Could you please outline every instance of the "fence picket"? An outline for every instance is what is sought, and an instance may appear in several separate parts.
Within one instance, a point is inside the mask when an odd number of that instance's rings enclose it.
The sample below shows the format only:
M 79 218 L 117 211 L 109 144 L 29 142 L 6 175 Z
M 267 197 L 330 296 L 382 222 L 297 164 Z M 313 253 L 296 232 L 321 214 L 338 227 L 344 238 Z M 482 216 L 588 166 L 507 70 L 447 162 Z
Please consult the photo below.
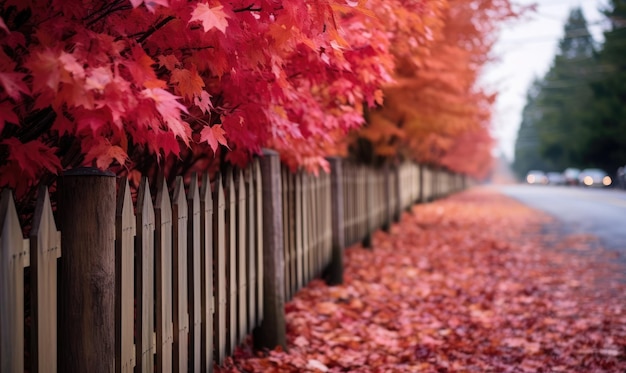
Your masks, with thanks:
M 237 261 L 238 306 L 238 343 L 242 343 L 248 333 L 247 314 L 247 269 L 247 241 L 246 228 L 247 218 L 246 213 L 247 193 L 242 170 L 238 168 L 237 175 L 237 257 Z
M 263 190 L 262 183 L 261 168 L 259 160 L 255 159 L 253 166 L 254 170 L 255 198 L 256 229 L 257 271 L 257 313 L 256 325 L 260 326 L 264 316 L 264 289 L 263 285 L 264 271 L 264 245 L 263 228 L 264 224 L 263 219 Z
M 134 243 L 136 228 L 136 224 L 130 192 L 130 188 L 127 178 L 120 181 L 115 220 L 116 229 L 115 246 L 115 259 L 116 293 L 115 297 L 116 347 L 116 364 L 116 372 L 132 372 L 135 365 L 134 328 Z
M 226 238 L 225 215 L 226 207 L 224 190 L 222 182 L 222 177 L 218 174 L 215 181 L 215 189 L 214 210 L 217 215 L 213 220 L 214 224 L 214 231 L 217 236 L 217 240 L 214 240 L 213 256 L 214 279 L 217 303 L 216 308 L 216 315 L 214 319 L 215 343 L 214 341 L 216 358 L 219 365 L 223 362 L 227 352 L 227 317 L 226 312 L 227 308 L 226 245 Z
M 310 206 L 309 193 L 310 187 L 308 177 L 304 173 L 300 173 L 300 177 L 302 180 L 302 218 L 303 250 L 303 264 L 304 268 L 305 282 L 309 282 L 312 277 L 312 270 L 310 256 L 310 241 L 309 234 L 310 230 L 309 221 Z
M 298 288 L 300 288 L 306 283 L 304 275 L 304 265 L 303 242 L 302 212 L 302 180 L 301 173 L 298 173 L 295 178 L 295 187 L 294 185 L 295 193 L 295 242 L 297 255 L 296 262 L 296 279 Z
M 214 306 L 213 285 L 213 223 L 213 203 L 212 198 L 211 185 L 208 174 L 204 172 L 200 194 L 200 209 L 201 213 L 200 222 L 200 237 L 201 269 L 200 273 L 201 309 L 201 372 L 213 371 L 213 321 L 215 305 Z
M 256 251 L 255 233 L 256 225 L 256 214 L 254 213 L 255 201 L 253 166 L 251 165 L 245 169 L 246 196 L 246 214 L 247 219 L 246 224 L 247 248 L 248 258 L 246 272 L 248 276 L 247 287 L 247 314 L 248 332 L 256 326 L 256 289 L 257 278 L 256 263 L 257 258 Z
M 154 372 L 154 355 L 156 351 L 154 331 L 155 293 L 154 284 L 155 244 L 154 240 L 155 224 L 155 214 L 147 178 L 143 177 L 138 190 L 136 216 L 136 248 L 137 252 L 136 259 L 136 290 L 135 295 L 137 302 L 136 322 L 137 328 L 137 351 L 136 364 L 138 372 Z
M 24 341 L 24 268 L 29 266 L 28 240 L 23 239 L 22 232 L 16 210 L 12 192 L 7 189 L 3 189 L 0 198 L 0 340 L 0 372 L 24 372 L 24 355 L 23 351 Z
M 184 372 L 188 371 L 189 365 L 189 321 L 187 275 L 187 237 L 188 209 L 182 176 L 177 176 L 175 183 L 175 188 L 172 203 L 172 214 L 173 228 L 172 233 L 173 243 L 172 258 L 173 272 L 172 276 L 173 300 L 174 338 L 173 348 L 174 352 L 173 357 L 173 372 Z
M 173 371 L 173 351 L 174 331 L 172 301 L 173 303 L 172 283 L 172 209 L 168 190 L 165 179 L 161 178 L 158 184 L 155 208 L 155 246 L 156 292 L 156 338 L 157 344 L 156 348 L 157 354 L 156 365 L 158 373 L 168 373 Z
M 227 291 L 228 295 L 227 302 L 228 318 L 227 316 L 228 330 L 228 354 L 232 354 L 237 344 L 237 289 L 236 266 L 237 262 L 236 253 L 236 208 L 235 189 L 233 177 L 233 171 L 229 168 L 226 175 L 226 183 L 225 190 L 227 194 L 226 213 L 227 211 L 227 237 L 227 263 L 226 267 L 227 271 Z
M 197 173 L 193 173 L 190 182 L 187 198 L 187 214 L 188 218 L 187 231 L 187 241 L 186 245 L 187 253 L 187 283 L 189 311 L 189 352 L 190 354 L 188 371 L 192 372 L 196 372 L 200 370 L 201 362 L 201 323 L 202 319 L 201 310 L 201 285 L 200 281 L 201 277 L 200 273 L 201 269 L 200 242 L 200 199 Z
M 30 289 L 32 322 L 31 331 L 31 372 L 44 372 L 57 373 L 57 260 L 61 255 L 61 249 L 60 232 L 58 232 L 52 210 L 48 191 L 46 187 L 42 187 L 39 191 L 34 216 L 33 225 L 30 233 L 31 281 Z

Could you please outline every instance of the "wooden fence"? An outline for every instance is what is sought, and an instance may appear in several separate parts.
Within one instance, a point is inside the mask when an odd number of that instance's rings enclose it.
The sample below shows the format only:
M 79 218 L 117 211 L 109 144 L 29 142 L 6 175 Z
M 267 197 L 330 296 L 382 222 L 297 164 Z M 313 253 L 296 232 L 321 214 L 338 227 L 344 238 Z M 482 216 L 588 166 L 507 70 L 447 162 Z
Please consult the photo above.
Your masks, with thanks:
M 60 179 L 57 218 L 61 229 L 59 233 L 46 187 L 41 189 L 29 237 L 24 239 L 10 190 L 2 190 L 0 207 L 0 372 L 106 371 L 127 372 L 211 372 L 214 362 L 221 363 L 253 331 L 268 345 L 284 344 L 284 303 L 311 280 L 333 268 L 330 283 L 341 283 L 343 247 L 360 241 L 368 245 L 370 233 L 397 220 L 402 210 L 419 201 L 426 201 L 463 188 L 461 176 L 409 163 L 393 168 L 375 169 L 332 160 L 332 173 L 314 176 L 279 168 L 277 154 L 269 152 L 244 170 L 229 170 L 213 179 L 192 177 L 186 189 L 181 176 L 177 178 L 171 195 L 163 178 L 156 185 L 154 199 L 146 178 L 138 188 L 134 205 L 128 181 L 120 180 L 116 189 L 115 178 L 100 174 L 91 176 L 68 174 Z M 110 199 L 116 206 L 109 215 L 100 211 Z M 29 316 L 29 336 L 24 336 L 25 315 Z M 26 267 L 31 275 L 23 276 Z

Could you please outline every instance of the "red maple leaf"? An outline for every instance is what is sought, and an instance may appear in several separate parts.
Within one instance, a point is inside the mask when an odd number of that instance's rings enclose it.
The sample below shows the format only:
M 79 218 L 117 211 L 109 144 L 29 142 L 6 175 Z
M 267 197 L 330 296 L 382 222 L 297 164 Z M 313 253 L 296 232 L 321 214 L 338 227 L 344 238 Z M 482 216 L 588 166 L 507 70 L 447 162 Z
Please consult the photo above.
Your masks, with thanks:
M 220 124 L 212 126 L 205 126 L 202 130 L 200 136 L 201 142 L 207 142 L 213 151 L 213 152 L 217 152 L 218 144 L 222 144 L 228 148 L 228 144 L 226 139 L 224 136 L 225 132 Z
M 7 122 L 19 125 L 19 121 L 18 117 L 13 110 L 14 105 L 7 101 L 3 101 L 5 102 L 0 103 L 0 134 Z

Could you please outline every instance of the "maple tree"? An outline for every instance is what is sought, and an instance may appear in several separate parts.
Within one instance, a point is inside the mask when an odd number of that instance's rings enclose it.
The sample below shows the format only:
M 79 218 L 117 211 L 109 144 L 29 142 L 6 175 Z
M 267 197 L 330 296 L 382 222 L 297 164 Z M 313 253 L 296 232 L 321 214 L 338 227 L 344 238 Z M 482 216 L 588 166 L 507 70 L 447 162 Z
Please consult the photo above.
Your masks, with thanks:
M 118 0 L 107 2 L 80 0 L 63 1 L 7 0 L 0 5 L 0 120 L 3 152 L 0 161 L 0 185 L 17 188 L 19 195 L 43 174 L 82 165 L 133 170 L 153 167 L 155 158 L 162 163 L 178 159 L 202 168 L 221 158 L 240 165 L 264 146 L 276 147 L 290 165 L 314 169 L 325 164 L 323 158 L 334 140 L 362 123 L 361 108 L 364 103 L 372 105 L 380 98 L 379 86 L 388 79 L 385 68 L 391 64 L 383 31 L 366 34 L 363 19 L 369 16 L 361 1 L 332 0 L 290 1 L 273 0 L 247 1 Z
M 116 0 L 103 3 L 95 0 L 3 0 L 0 7 L 0 185 L 15 188 L 18 196 L 34 191 L 35 180 L 49 184 L 54 173 L 85 164 L 129 174 L 132 180 L 161 171 L 170 176 L 218 167 L 226 161 L 241 166 L 264 146 L 278 150 L 287 166 L 313 171 L 327 167 L 326 155 L 346 154 L 348 134 L 365 124 L 368 108 L 382 105 L 383 86 L 389 103 L 372 113 L 370 123 L 360 136 L 373 140 L 383 156 L 410 150 L 410 159 L 449 166 L 452 170 L 468 172 L 466 162 L 454 161 L 452 147 L 461 146 L 480 151 L 487 148 L 485 141 L 491 96 L 475 89 L 476 74 L 487 57 L 496 23 L 511 16 L 509 0 L 435 0 L 431 1 L 383 0 L 254 0 L 248 1 Z M 481 139 L 482 147 L 458 140 L 470 136 Z
M 485 176 L 491 164 L 489 131 L 491 107 L 496 95 L 480 89 L 477 84 L 481 69 L 492 58 L 490 53 L 500 23 L 519 16 L 525 9 L 514 9 L 509 1 L 493 0 L 449 0 L 446 6 L 435 7 L 429 14 L 438 14 L 429 28 L 422 30 L 418 49 L 409 50 L 394 50 L 397 62 L 394 74 L 394 83 L 386 85 L 384 89 L 385 102 L 383 106 L 370 114 L 367 126 L 357 134 L 359 139 L 364 139 L 373 146 L 373 151 L 380 156 L 407 158 L 423 163 L 444 166 L 453 171 L 465 173 L 478 177 Z
M 301 290 L 286 305 L 288 348 L 256 353 L 248 344 L 239 348 L 218 371 L 227 372 L 375 371 L 412 372 L 470 371 L 571 372 L 623 372 L 626 367 L 626 309 L 622 301 L 626 290 L 623 266 L 615 261 L 615 253 L 598 247 L 597 239 L 583 234 L 563 235 L 553 219 L 491 190 L 477 188 L 428 204 L 417 205 L 386 233 L 379 231 L 374 234 L 372 248 L 366 249 L 358 245 L 345 250 L 344 284 L 330 287 L 317 279 Z

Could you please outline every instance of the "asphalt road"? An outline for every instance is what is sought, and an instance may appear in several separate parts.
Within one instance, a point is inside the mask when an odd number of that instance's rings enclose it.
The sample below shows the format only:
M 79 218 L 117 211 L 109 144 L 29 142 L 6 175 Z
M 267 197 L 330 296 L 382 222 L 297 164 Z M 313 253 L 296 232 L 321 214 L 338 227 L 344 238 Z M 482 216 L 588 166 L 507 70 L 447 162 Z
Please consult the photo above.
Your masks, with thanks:
M 557 218 L 562 224 L 565 231 L 571 233 L 579 233 L 592 234 L 599 238 L 605 248 L 617 251 L 622 260 L 626 260 L 626 191 L 610 188 L 595 188 L 552 186 L 518 185 L 496 186 L 500 191 L 534 208 L 540 209 Z

